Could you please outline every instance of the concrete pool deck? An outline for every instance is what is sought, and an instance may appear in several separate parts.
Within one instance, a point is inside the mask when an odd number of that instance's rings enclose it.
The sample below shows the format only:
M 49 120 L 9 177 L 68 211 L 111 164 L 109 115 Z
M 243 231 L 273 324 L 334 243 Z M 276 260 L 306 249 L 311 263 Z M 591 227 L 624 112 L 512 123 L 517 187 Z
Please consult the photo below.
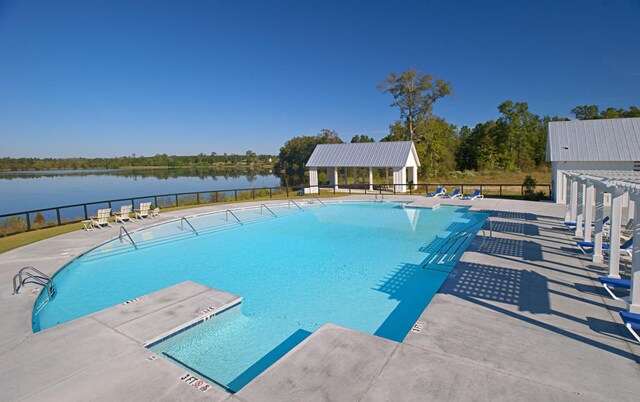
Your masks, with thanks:
M 471 201 L 439 200 L 440 205 L 463 205 L 492 213 L 493 238 L 476 238 L 419 319 L 423 323 L 420 332 L 410 332 L 401 344 L 327 323 L 234 396 L 216 388 L 202 394 L 178 380 L 187 371 L 163 359 L 145 360 L 153 353 L 140 346 L 147 333 L 134 338 L 121 334 L 93 318 L 77 320 L 36 334 L 31 334 L 31 311 L 35 297 L 29 288 L 12 297 L 11 278 L 21 266 L 32 265 L 50 275 L 81 252 L 117 235 L 117 230 L 70 233 L 0 254 L 0 360 L 3 375 L 0 386 L 8 400 L 40 399 L 56 400 L 233 400 L 249 402 L 267 400 L 413 400 L 417 399 L 480 400 L 636 400 L 640 392 L 640 347 L 626 332 L 617 313 L 625 304 L 608 298 L 595 279 L 606 271 L 603 264 L 592 264 L 575 246 L 569 231 L 561 229 L 565 208 L 555 204 L 493 199 Z M 163 221 L 186 215 L 230 208 L 226 205 L 162 213 Z M 433 207 L 433 201 L 421 196 L 385 196 L 385 200 L 410 201 L 416 207 Z M 346 197 L 334 200 L 373 200 L 372 195 Z M 397 277 L 389 279 L 401 287 L 404 277 L 400 266 Z M 133 224 L 129 228 L 158 223 L 152 220 Z M 80 339 L 85 343 L 69 344 L 69 339 Z M 85 361 L 81 371 L 72 364 Z

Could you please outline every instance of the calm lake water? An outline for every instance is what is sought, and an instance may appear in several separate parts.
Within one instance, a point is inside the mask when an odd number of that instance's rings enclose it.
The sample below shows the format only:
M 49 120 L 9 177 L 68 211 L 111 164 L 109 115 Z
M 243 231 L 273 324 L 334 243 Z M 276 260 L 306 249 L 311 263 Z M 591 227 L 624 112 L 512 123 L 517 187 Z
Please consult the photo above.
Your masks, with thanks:
M 66 205 L 114 199 L 161 194 L 266 187 L 276 187 L 280 185 L 280 179 L 267 172 L 263 174 L 252 174 L 245 172 L 216 171 L 204 169 L 137 169 L 135 170 L 106 170 L 15 172 L 0 172 L 0 214 L 5 214 L 22 211 L 48 208 Z

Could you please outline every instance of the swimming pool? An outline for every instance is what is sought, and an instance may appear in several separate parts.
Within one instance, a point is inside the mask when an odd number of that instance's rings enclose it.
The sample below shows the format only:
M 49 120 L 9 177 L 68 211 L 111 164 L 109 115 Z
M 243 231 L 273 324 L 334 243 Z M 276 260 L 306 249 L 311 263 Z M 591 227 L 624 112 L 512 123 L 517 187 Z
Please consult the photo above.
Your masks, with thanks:
M 442 207 L 432 210 L 406 207 L 402 204 L 365 202 L 304 205 L 301 209 L 293 205 L 270 206 L 271 211 L 252 209 L 233 211 L 235 217 L 225 213 L 189 218 L 189 222 L 172 222 L 131 234 L 138 250 L 127 242 L 113 241 L 95 249 L 72 262 L 54 276 L 57 289 L 57 296 L 45 305 L 40 298 L 34 309 L 33 328 L 36 332 L 187 280 L 193 281 L 244 297 L 241 305 L 153 347 L 154 352 L 167 353 L 233 390 L 238 390 L 292 348 L 325 323 L 329 322 L 401 342 L 444 280 L 465 246 L 461 245 L 456 256 L 444 264 L 428 263 L 447 238 L 468 227 L 478 228 L 487 216 L 456 207 Z M 253 224 L 240 225 L 236 219 Z

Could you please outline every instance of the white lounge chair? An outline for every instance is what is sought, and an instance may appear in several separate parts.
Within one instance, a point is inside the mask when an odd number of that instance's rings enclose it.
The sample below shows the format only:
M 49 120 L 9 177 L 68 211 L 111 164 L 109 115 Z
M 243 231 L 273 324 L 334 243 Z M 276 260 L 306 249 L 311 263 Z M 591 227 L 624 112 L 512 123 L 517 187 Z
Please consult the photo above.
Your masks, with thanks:
M 150 212 L 150 216 L 151 218 L 159 216 L 160 208 L 157 207 Z
M 484 198 L 484 195 L 482 195 L 479 189 L 476 189 L 473 194 L 464 196 L 463 195 L 462 199 L 467 200 L 474 200 L 478 198 Z
M 132 212 L 132 205 L 122 205 L 119 212 L 113 212 L 113 216 L 115 217 L 116 222 L 120 222 L 124 224 L 126 222 L 130 222 L 131 220 L 130 215 Z
M 97 211 L 97 215 L 91 217 L 91 225 L 97 227 L 101 229 L 105 226 L 112 227 L 108 220 L 110 216 L 111 212 L 111 211 L 110 207 L 106 209 L 101 209 Z
M 151 202 L 142 202 L 144 203 L 140 203 L 140 209 L 136 209 L 135 211 L 136 215 L 136 219 L 143 219 L 149 217 L 150 213 Z

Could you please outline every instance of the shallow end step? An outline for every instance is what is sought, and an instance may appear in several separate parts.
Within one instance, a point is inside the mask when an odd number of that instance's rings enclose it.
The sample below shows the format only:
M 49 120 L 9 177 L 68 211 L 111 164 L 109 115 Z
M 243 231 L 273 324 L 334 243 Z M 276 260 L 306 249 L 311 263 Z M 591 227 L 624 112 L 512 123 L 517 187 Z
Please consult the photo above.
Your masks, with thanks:
M 142 296 L 94 314 L 93 318 L 142 344 L 149 344 L 154 342 L 195 323 L 206 319 L 241 303 L 242 297 L 190 281 L 186 281 L 176 285 Z

